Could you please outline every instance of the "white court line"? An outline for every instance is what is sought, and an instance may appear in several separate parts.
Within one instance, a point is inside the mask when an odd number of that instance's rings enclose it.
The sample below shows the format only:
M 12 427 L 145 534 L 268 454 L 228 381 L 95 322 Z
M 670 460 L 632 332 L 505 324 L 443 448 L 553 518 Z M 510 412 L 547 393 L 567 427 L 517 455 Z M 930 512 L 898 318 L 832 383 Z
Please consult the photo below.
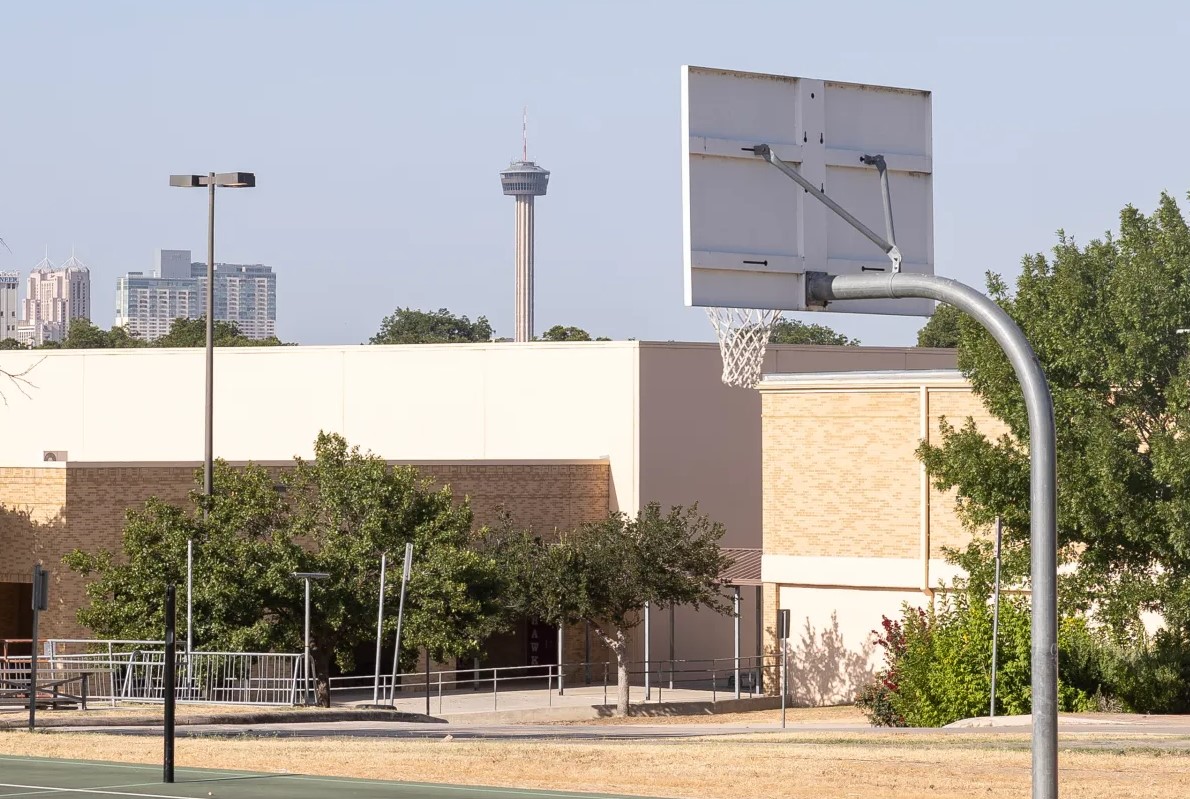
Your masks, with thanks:
M 74 788 L 62 788 L 46 786 L 0 783 L 0 788 L 14 788 L 31 789 L 30 793 L 75 793 L 94 794 L 125 797 L 136 797 L 146 799 L 186 799 L 185 797 L 177 794 L 166 795 L 160 794 L 138 793 L 100 789 Z M 11 794 L 1 796 L 13 796 Z

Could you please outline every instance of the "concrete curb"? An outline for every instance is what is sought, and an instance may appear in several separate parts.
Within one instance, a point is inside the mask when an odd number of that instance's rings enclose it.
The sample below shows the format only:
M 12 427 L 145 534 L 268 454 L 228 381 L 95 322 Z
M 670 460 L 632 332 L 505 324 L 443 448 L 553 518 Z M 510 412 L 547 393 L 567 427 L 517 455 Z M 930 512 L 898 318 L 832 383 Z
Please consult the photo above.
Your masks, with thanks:
M 179 714 L 175 719 L 176 726 L 205 725 L 311 723 L 326 723 L 348 721 L 375 721 L 405 723 L 446 723 L 445 719 L 426 715 L 370 708 L 354 710 L 332 708 L 328 710 L 274 711 L 254 711 L 213 715 Z M 141 726 L 162 726 L 162 716 L 126 715 L 88 716 L 86 711 L 66 711 L 81 714 L 60 717 L 47 713 L 38 713 L 37 728 Z M 13 718 L 0 718 L 0 729 L 26 729 L 28 722 L 24 714 L 13 714 Z

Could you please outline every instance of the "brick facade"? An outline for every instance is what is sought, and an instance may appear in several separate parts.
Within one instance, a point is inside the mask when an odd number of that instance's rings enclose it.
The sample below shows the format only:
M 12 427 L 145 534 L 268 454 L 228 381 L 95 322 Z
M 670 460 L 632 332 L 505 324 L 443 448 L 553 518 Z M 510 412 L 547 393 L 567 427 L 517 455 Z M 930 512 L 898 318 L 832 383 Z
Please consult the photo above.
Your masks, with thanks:
M 776 651 L 777 610 L 790 609 L 795 636 L 788 642 L 792 682 L 804 681 L 794 664 L 812 663 L 820 673 L 834 675 L 806 701 L 813 703 L 849 701 L 878 661 L 870 633 L 880 625 L 881 615 L 898 616 L 902 603 L 928 605 L 937 586 L 956 572 L 944 559 L 944 547 L 962 547 L 971 537 L 956 514 L 954 493 L 935 489 L 915 453 L 923 439 L 938 444 L 941 418 L 960 428 L 969 416 L 987 436 L 999 436 L 1006 428 L 986 410 L 959 373 L 950 371 L 781 376 L 762 382 L 763 605 L 766 652 Z
M 86 637 L 89 633 L 75 622 L 75 612 L 86 603 L 85 580 L 61 566 L 62 557 L 74 549 L 119 551 L 125 513 L 154 496 L 174 504 L 187 505 L 189 492 L 199 486 L 197 465 L 109 465 L 68 463 L 42 467 L 0 469 L 0 584 L 30 582 L 32 565 L 39 560 L 52 571 L 51 608 L 41 616 L 41 635 L 46 638 Z M 518 524 L 546 533 L 602 518 L 609 510 L 609 465 L 605 462 L 581 463 L 450 464 L 419 463 L 417 468 L 440 484 L 450 484 L 456 499 L 470 498 L 477 526 L 494 522 L 501 507 L 507 508 Z

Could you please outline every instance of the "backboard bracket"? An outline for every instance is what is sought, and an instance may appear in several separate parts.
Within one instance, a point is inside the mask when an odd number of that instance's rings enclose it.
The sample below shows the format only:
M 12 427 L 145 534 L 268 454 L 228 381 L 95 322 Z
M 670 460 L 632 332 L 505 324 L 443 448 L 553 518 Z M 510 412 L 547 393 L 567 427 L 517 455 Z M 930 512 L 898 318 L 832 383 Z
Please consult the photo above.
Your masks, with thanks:
M 892 265 L 892 273 L 901 272 L 902 255 L 896 245 L 886 161 L 882 155 L 862 155 L 859 160 L 863 164 L 876 167 L 879 173 L 887 235 L 887 240 L 867 227 L 858 219 L 803 176 L 799 172 L 776 155 L 771 145 L 764 143 L 743 150 L 750 150 L 799 184 L 805 191 L 825 205 L 872 242 L 888 256 Z

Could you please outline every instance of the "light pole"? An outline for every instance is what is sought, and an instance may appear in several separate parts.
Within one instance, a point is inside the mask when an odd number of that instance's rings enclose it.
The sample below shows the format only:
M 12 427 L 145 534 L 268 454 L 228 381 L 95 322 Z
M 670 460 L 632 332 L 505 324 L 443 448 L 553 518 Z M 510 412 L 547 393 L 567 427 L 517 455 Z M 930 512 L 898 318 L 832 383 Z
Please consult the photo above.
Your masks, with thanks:
M 255 173 L 243 172 L 215 173 L 211 172 L 205 175 L 170 175 L 169 185 L 173 187 L 207 187 L 209 192 L 208 213 L 208 232 L 205 363 L 205 410 L 204 495 L 203 520 L 207 519 L 208 509 L 213 492 L 213 354 L 214 320 L 214 211 L 216 187 L 235 188 L 255 187 Z M 192 540 L 187 541 L 187 634 L 186 649 L 188 658 L 192 648 Z
M 304 646 L 303 669 L 303 700 L 306 704 L 310 704 L 309 698 L 310 662 L 310 585 L 312 580 L 320 580 L 329 578 L 331 574 L 320 572 L 294 572 L 293 576 L 304 580 L 305 603 L 304 622 Z

